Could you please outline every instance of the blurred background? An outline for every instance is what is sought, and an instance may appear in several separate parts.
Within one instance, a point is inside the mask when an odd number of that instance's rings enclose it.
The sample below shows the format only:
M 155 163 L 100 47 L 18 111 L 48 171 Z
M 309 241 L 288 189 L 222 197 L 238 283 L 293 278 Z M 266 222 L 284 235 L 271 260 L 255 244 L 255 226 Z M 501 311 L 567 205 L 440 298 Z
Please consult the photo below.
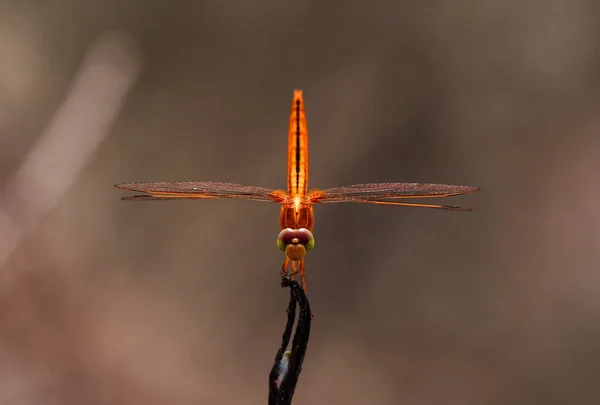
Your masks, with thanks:
M 278 285 L 283 254 L 277 250 L 278 205 L 228 200 L 140 203 L 122 202 L 114 183 L 165 180 L 219 181 L 285 188 L 288 115 L 294 88 L 304 89 L 310 141 L 310 187 L 325 188 L 364 182 L 431 182 L 482 186 L 479 193 L 443 201 L 476 209 L 470 213 L 352 204 L 316 206 L 315 249 L 307 258 L 308 295 L 316 318 L 294 404 L 598 404 L 600 361 L 600 176 L 600 35 L 598 2 L 590 0 L 297 2 L 255 1 L 58 0 L 53 2 L 1 0 L 0 9 L 0 404 L 265 404 L 267 379 L 283 330 L 289 292 Z

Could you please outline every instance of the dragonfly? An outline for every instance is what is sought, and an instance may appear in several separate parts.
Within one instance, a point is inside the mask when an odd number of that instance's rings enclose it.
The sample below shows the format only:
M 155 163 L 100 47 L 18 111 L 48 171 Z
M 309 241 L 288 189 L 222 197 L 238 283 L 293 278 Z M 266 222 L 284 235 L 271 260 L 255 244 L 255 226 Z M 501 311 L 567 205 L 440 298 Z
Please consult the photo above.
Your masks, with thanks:
M 316 246 L 313 231 L 315 220 L 313 206 L 319 204 L 348 203 L 348 202 L 461 211 L 471 211 L 471 209 L 450 205 L 427 204 L 413 201 L 418 198 L 439 198 L 473 193 L 480 189 L 476 186 L 467 186 L 423 183 L 366 183 L 326 189 L 308 189 L 309 166 L 308 161 L 308 135 L 306 114 L 302 90 L 294 90 L 289 122 L 287 164 L 287 191 L 282 189 L 276 190 L 261 187 L 219 182 L 167 181 L 128 183 L 116 184 L 117 188 L 144 194 L 126 196 L 121 199 L 138 201 L 145 200 L 219 199 L 227 198 L 232 199 L 277 203 L 281 205 L 279 218 L 280 230 L 277 239 L 277 247 L 286 254 L 281 271 L 282 277 L 287 276 L 290 267 L 292 280 L 299 272 L 301 279 L 302 287 L 306 292 L 305 256 Z

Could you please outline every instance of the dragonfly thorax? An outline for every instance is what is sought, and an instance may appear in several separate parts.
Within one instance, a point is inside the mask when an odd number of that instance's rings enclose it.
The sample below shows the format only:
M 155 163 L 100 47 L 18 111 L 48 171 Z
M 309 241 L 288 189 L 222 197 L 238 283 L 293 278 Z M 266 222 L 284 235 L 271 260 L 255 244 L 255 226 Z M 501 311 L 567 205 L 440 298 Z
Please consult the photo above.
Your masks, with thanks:
M 289 206 L 282 206 L 280 213 L 280 229 L 290 228 L 295 229 L 305 228 L 312 232 L 314 224 L 314 215 L 312 206 L 294 205 Z

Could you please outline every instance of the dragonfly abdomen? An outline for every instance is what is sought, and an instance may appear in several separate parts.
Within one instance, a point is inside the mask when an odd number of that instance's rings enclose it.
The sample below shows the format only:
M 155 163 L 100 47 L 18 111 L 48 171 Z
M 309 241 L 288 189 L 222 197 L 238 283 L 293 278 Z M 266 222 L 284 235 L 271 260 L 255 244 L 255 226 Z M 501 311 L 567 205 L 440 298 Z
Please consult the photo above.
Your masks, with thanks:
M 298 194 L 304 196 L 308 190 L 308 139 L 305 108 L 301 90 L 295 90 L 292 105 L 289 124 L 288 145 L 288 194 L 293 195 Z

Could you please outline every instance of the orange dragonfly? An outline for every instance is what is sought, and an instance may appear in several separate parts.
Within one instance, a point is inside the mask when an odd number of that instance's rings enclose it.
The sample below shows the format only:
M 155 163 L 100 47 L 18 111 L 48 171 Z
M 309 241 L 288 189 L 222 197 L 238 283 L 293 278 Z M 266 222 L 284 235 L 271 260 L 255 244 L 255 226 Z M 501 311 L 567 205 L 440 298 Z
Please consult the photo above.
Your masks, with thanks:
M 277 245 L 286 255 L 282 270 L 282 276 L 286 276 L 290 262 L 292 269 L 292 278 L 299 273 L 302 280 L 302 288 L 306 289 L 304 256 L 314 248 L 315 242 L 313 234 L 314 218 L 313 205 L 318 204 L 351 202 L 465 211 L 471 210 L 454 206 L 426 204 L 409 201 L 415 198 L 436 198 L 466 194 L 478 191 L 480 187 L 436 184 L 410 183 L 377 183 L 359 184 L 322 190 L 316 189 L 308 190 L 308 138 L 306 117 L 302 90 L 295 90 L 292 105 L 289 124 L 288 147 L 287 191 L 230 183 L 212 182 L 170 181 L 116 184 L 117 188 L 148 194 L 123 197 L 122 200 L 157 200 L 226 198 L 277 203 L 281 204 L 280 215 L 280 232 L 277 238 Z

